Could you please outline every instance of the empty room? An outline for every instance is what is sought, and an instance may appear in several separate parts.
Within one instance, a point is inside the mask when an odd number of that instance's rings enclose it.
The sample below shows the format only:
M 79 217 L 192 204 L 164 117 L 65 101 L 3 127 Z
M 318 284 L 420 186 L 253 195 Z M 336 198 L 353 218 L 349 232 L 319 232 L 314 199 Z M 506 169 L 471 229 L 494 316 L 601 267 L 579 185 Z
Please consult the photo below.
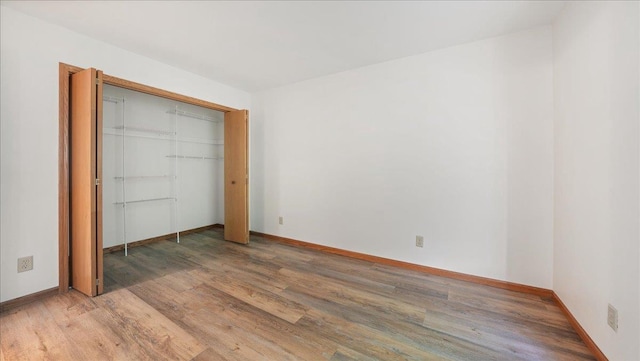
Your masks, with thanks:
M 0 360 L 640 360 L 640 1 L 4 1 L 0 3 Z

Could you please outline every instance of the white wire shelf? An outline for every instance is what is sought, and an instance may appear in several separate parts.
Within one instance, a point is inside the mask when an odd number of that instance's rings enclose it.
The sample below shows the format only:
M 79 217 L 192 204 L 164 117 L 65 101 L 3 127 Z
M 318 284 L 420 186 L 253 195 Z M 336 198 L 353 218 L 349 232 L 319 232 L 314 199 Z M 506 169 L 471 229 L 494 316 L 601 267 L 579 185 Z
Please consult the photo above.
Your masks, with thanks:
M 165 156 L 168 158 L 187 159 L 206 160 L 220 160 L 224 158 L 222 157 L 218 157 L 202 156 L 182 155 L 169 155 Z
M 224 145 L 224 140 L 220 139 L 209 139 L 205 138 L 187 137 L 177 137 L 176 141 L 180 142 L 193 143 L 205 144 L 214 145 Z
M 122 202 L 116 202 L 113 204 L 120 205 L 124 205 L 134 203 L 152 202 L 155 201 L 174 200 L 178 200 L 176 198 L 172 197 L 164 197 L 162 198 L 156 198 L 146 199 L 134 200 Z
M 104 95 L 103 97 L 103 101 L 114 103 L 119 103 L 124 102 L 124 98 L 121 98 Z
M 123 133 L 121 126 L 117 128 L 113 128 L 105 127 L 103 130 L 103 134 L 111 135 L 116 136 L 121 136 L 142 138 L 162 140 L 174 140 L 180 143 L 191 143 L 211 145 L 221 146 L 224 145 L 224 141 L 220 139 L 212 139 L 189 137 L 173 137 L 173 133 L 167 134 L 154 135 L 150 133 L 145 134 L 137 132 L 137 133 Z M 127 129 L 131 129 L 128 126 Z
M 125 131 L 130 131 L 148 133 L 167 136 L 172 136 L 176 134 L 175 132 L 158 129 L 150 128 L 139 127 L 121 126 L 114 126 L 113 129 Z
M 202 114 L 194 113 L 178 109 L 172 109 L 167 111 L 168 114 L 175 114 L 181 116 L 207 121 L 215 123 L 219 123 L 223 121 L 213 117 Z
M 177 178 L 176 176 L 172 175 L 146 175 L 142 176 L 125 176 L 127 177 L 117 176 L 113 178 L 116 180 L 135 180 L 154 179 L 158 179 Z

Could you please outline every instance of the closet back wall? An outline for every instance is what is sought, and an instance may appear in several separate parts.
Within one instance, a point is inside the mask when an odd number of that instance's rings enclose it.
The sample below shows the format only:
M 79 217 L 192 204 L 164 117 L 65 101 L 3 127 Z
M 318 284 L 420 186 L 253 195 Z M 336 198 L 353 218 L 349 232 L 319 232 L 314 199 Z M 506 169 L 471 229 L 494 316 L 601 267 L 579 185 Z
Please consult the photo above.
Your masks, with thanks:
M 104 125 L 103 170 L 103 243 L 105 248 L 122 244 L 125 237 L 128 243 L 181 231 L 224 222 L 223 173 L 223 127 L 224 113 L 126 89 L 104 85 L 103 121 Z
M 248 93 L 153 60 L 40 20 L 0 5 L 0 104 L 0 158 L 0 302 L 58 286 L 58 161 L 59 121 L 58 72 L 59 62 L 87 68 L 95 67 L 110 75 L 239 109 L 250 109 L 250 97 Z M 34 270 L 17 274 L 17 258 L 34 255 Z

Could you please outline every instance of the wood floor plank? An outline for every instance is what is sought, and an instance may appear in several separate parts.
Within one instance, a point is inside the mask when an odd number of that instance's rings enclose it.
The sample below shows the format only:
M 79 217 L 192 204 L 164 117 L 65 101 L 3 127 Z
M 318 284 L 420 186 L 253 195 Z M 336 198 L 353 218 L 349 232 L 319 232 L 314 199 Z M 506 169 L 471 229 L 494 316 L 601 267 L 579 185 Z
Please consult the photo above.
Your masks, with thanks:
M 350 307 L 370 309 L 374 309 L 378 311 L 382 314 L 391 313 L 396 317 L 403 319 L 418 321 L 424 317 L 424 308 L 419 307 L 377 294 L 371 293 L 359 288 L 349 288 L 342 285 L 331 282 L 322 276 L 306 274 L 298 271 L 294 271 L 283 268 L 280 272 L 283 276 L 288 278 L 298 288 L 304 288 L 306 292 L 333 300 L 337 300 L 346 307 Z
M 281 352 L 275 344 L 266 342 L 260 335 L 248 332 L 244 329 L 236 326 L 225 317 L 220 317 L 220 313 L 216 314 L 204 309 L 195 312 L 187 314 L 184 319 L 187 324 L 191 325 L 192 331 L 198 335 L 200 339 L 205 340 L 210 343 L 213 347 L 225 357 L 235 360 L 266 360 L 275 359 L 290 360 L 294 359 L 290 354 Z
M 186 331 L 176 325 L 155 309 L 126 289 L 121 289 L 97 298 L 96 303 L 103 309 L 108 311 L 113 319 L 117 319 L 123 333 L 136 335 L 136 340 L 143 348 L 156 350 L 166 357 L 176 360 L 189 360 L 207 348 Z
M 492 327 L 444 314 L 437 314 L 431 313 L 425 317 L 424 326 L 442 333 L 457 337 L 473 343 L 491 345 L 490 348 L 502 355 L 509 355 L 509 359 L 520 360 L 548 359 L 550 355 L 547 355 L 546 350 L 528 342 L 528 338 L 515 335 L 505 335 L 505 333 Z M 556 359 L 571 360 L 575 359 L 576 355 L 571 355 L 567 352 L 559 358 L 556 352 Z M 583 357 L 587 355 L 578 355 Z
M 27 306 L 15 312 L 5 315 L 0 318 L 0 334 L 2 338 L 2 345 L 3 355 L 10 360 L 18 360 L 45 359 L 50 358 L 62 360 L 67 359 L 73 359 L 79 357 L 69 347 L 67 339 L 52 319 L 42 303 L 36 303 Z
M 192 290 L 190 297 L 206 300 L 209 304 L 208 309 L 215 309 L 218 316 L 227 320 L 228 324 L 252 334 L 256 334 L 265 339 L 278 344 L 293 354 L 305 355 L 307 359 L 322 359 L 334 352 L 337 345 L 327 340 L 315 337 L 314 331 L 300 327 L 242 301 L 207 284 L 203 284 Z
M 450 300 L 433 299 L 428 303 L 424 305 L 427 306 L 426 317 L 437 317 L 442 314 L 459 319 L 455 322 L 464 325 L 473 325 L 492 328 L 496 332 L 500 332 L 504 337 L 518 339 L 523 337 L 531 342 L 531 340 L 535 340 L 546 347 L 556 344 L 560 344 L 564 347 L 571 347 L 575 345 L 577 350 L 587 351 L 584 345 L 576 333 L 567 324 L 567 328 L 559 328 L 545 324 L 543 319 L 535 320 L 528 320 L 515 315 L 506 314 L 494 309 L 490 306 L 484 309 L 454 302 Z M 563 342 L 556 342 L 561 339 Z
M 248 284 L 267 291 L 276 293 L 287 287 L 287 283 L 282 280 L 279 274 L 280 267 L 271 265 L 262 265 L 257 267 L 253 261 L 238 261 L 234 262 L 223 259 L 215 269 L 208 269 L 208 273 L 217 273 L 225 277 L 233 279 L 239 279 Z
M 320 344 L 314 341 L 306 342 L 299 335 L 312 335 L 298 330 L 290 323 L 243 302 L 213 287 L 203 283 L 193 288 L 180 292 L 165 289 L 161 282 L 149 281 L 133 286 L 131 290 L 182 328 L 189 329 L 198 334 L 202 340 L 210 341 L 212 332 L 228 334 L 232 326 L 232 338 L 217 338 L 218 348 L 226 349 L 221 354 L 230 353 L 226 357 L 234 356 L 239 353 L 245 357 L 249 357 L 248 352 L 255 352 L 259 354 L 279 354 L 281 358 L 296 359 L 293 355 L 304 354 L 309 359 L 321 359 L 325 349 L 335 350 L 335 346 Z M 216 323 L 203 322 L 198 315 L 203 308 L 216 317 Z M 243 334 L 252 334 L 260 342 L 248 342 Z
M 202 270 L 194 270 L 189 273 L 199 279 L 212 285 L 216 288 L 234 297 L 251 305 L 283 319 L 291 323 L 297 322 L 306 312 L 306 308 L 302 305 L 282 297 L 269 291 L 257 289 L 246 283 L 212 271 L 206 272 Z
M 441 360 L 447 358 L 432 352 L 417 348 L 415 344 L 403 342 L 394 337 L 390 334 L 383 332 L 379 332 L 375 329 L 369 326 L 359 322 L 352 322 L 341 317 L 325 312 L 314 309 L 311 309 L 299 322 L 307 327 L 313 327 L 317 329 L 318 334 L 366 355 L 376 358 L 386 360 Z
M 370 310 L 347 307 L 336 302 L 311 296 L 304 292 L 298 293 L 296 289 L 290 288 L 286 292 L 294 294 L 299 301 L 311 305 L 322 314 L 336 316 L 333 318 L 321 317 L 322 324 L 328 323 L 332 326 L 330 335 L 338 334 L 342 336 L 343 341 L 342 345 L 347 346 L 351 349 L 375 357 L 381 352 L 386 353 L 383 349 L 378 348 L 382 343 L 370 344 L 372 339 L 369 333 L 385 336 L 387 341 L 383 344 L 401 344 L 407 351 L 403 352 L 412 355 L 418 355 L 426 359 L 436 359 L 440 358 L 464 360 L 476 358 L 487 359 L 498 359 L 499 354 L 484 345 L 466 341 L 455 336 L 442 333 L 407 320 L 396 318 L 389 314 L 378 314 L 374 317 Z M 307 316 L 300 321 L 316 321 L 310 316 L 314 314 L 309 312 Z M 348 334 L 341 334 L 337 330 L 351 329 Z M 348 344 L 343 342 L 350 335 Z M 353 328 L 359 330 L 354 332 Z M 358 341 L 353 344 L 354 339 Z M 376 351 L 369 354 L 372 350 Z
M 86 360 L 160 360 L 164 359 L 160 352 L 153 348 L 146 348 L 141 346 L 136 335 L 122 328 L 119 320 L 115 319 L 110 312 L 99 308 L 77 318 L 71 326 L 73 330 L 69 333 L 79 341 L 78 344 L 79 349 L 84 355 L 79 359 Z
M 375 361 L 378 359 L 367 356 L 354 350 L 343 347 L 339 347 L 330 360 L 331 361 Z
M 593 356 L 575 332 L 553 299 L 470 283 L 278 243 L 252 235 L 250 246 L 223 241 L 221 230 L 213 229 L 183 236 L 180 243 L 167 240 L 132 248 L 126 258 L 121 251 L 105 255 L 105 295 L 89 298 L 75 291 L 50 297 L 0 314 L 0 360 L 243 360 L 594 360 Z
M 202 352 L 192 359 L 192 361 L 227 361 L 232 359 L 227 358 L 220 353 L 216 351 L 213 348 L 209 347 Z

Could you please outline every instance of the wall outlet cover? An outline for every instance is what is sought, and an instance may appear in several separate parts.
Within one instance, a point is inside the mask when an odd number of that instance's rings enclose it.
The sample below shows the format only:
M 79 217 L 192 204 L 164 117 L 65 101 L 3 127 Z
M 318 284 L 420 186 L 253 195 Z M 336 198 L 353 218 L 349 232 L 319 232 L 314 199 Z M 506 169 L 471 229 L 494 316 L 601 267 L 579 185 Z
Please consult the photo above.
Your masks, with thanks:
M 417 235 L 416 238 L 416 247 L 424 247 L 424 237 L 419 235 Z
M 18 258 L 17 267 L 17 271 L 18 273 L 28 271 L 33 269 L 33 256 L 28 256 L 26 257 Z
M 608 315 L 607 320 L 608 324 L 613 330 L 617 332 L 618 328 L 618 310 L 610 304 L 608 306 Z

